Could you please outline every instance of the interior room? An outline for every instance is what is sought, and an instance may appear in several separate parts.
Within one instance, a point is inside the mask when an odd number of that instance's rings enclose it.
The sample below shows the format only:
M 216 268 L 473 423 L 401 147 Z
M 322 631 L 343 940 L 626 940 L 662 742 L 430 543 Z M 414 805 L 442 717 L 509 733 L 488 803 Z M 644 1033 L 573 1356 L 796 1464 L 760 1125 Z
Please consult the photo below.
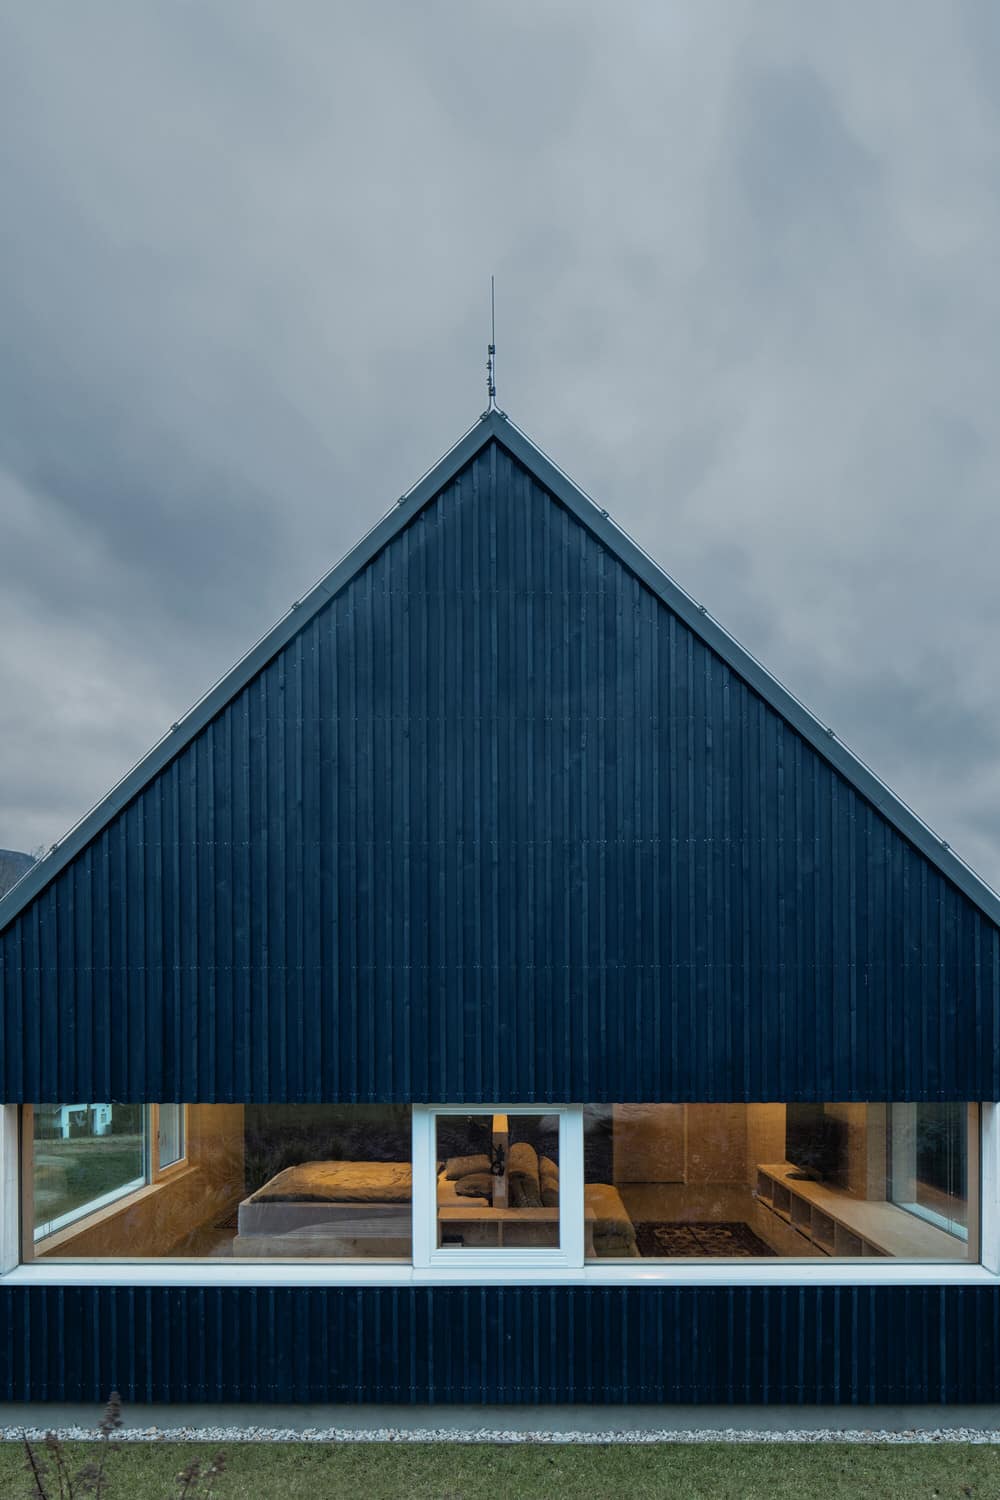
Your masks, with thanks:
M 584 1253 L 588 1261 L 889 1257 L 930 1262 L 978 1258 L 978 1111 L 968 1104 L 793 1103 L 647 1104 L 598 1105 L 564 1112 L 582 1124 Z M 24 1111 L 23 1235 L 25 1259 L 257 1258 L 410 1261 L 413 1254 L 413 1121 L 409 1105 L 41 1105 Z M 440 1251 L 559 1249 L 568 1210 L 559 1112 L 499 1111 L 438 1110 L 433 1120 L 435 1245 Z M 580 1205 L 578 1157 L 575 1203 Z
M 479 1114 L 440 1113 L 435 1120 L 435 1148 L 437 1180 L 436 1243 L 440 1249 L 558 1249 L 560 1242 L 559 1117 L 554 1114 L 492 1112 Z
M 627 1242 L 626 1255 L 647 1259 L 871 1257 L 965 1261 L 975 1250 L 975 1157 L 979 1123 L 974 1107 L 962 1104 L 809 1103 L 695 1104 L 612 1105 L 585 1109 L 585 1192 L 592 1195 L 591 1183 L 610 1184 L 618 1200 L 618 1225 Z
M 411 1110 L 403 1105 L 188 1105 L 36 1107 L 23 1137 L 32 1144 L 31 1170 L 24 1173 L 25 1258 L 304 1258 L 409 1260 L 411 1256 Z M 111 1111 L 103 1128 L 96 1123 L 98 1110 Z M 171 1139 L 164 1137 L 164 1110 L 168 1110 Z

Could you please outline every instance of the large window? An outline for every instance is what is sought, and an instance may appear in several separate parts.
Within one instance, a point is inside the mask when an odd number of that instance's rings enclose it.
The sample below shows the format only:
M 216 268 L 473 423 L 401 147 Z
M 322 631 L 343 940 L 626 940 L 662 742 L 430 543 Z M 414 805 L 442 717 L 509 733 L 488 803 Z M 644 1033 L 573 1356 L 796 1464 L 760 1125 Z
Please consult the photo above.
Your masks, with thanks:
M 594 1225 L 588 1252 L 593 1258 L 650 1260 L 880 1258 L 943 1262 L 976 1259 L 978 1111 L 967 1105 L 924 1106 L 865 1103 L 802 1104 L 625 1104 L 585 1109 L 585 1203 Z
M 101 1103 L 75 1103 L 38 1106 L 33 1112 L 31 1193 L 34 1240 L 42 1240 L 145 1186 L 148 1174 L 146 1112 L 142 1106 Z
M 32 1225 L 31 1248 L 36 1259 L 365 1259 L 409 1260 L 411 1253 L 412 1186 L 410 1109 L 405 1106 L 379 1106 L 99 1105 L 35 1108 L 30 1134 L 31 1167 L 25 1174 L 25 1216 Z M 57 1138 L 66 1111 L 91 1111 L 89 1118 L 74 1116 L 67 1140 Z
M 683 1104 L 666 1102 L 552 1107 L 513 1105 L 432 1108 L 385 1105 L 53 1105 L 24 1110 L 23 1241 L 25 1259 L 394 1263 L 460 1279 L 472 1270 L 617 1268 L 619 1278 L 652 1263 L 804 1261 L 962 1263 L 980 1259 L 979 1111 L 967 1104 Z
M 437 1200 L 438 1247 L 443 1248 L 500 1248 L 505 1247 L 559 1248 L 559 1166 L 558 1117 L 499 1112 L 474 1115 L 439 1115 L 436 1120 Z
M 969 1107 L 955 1103 L 933 1104 L 894 1104 L 891 1109 L 891 1180 L 893 1201 L 919 1217 L 961 1240 L 969 1240 Z
M 429 1236 L 415 1234 L 414 1257 L 421 1264 L 508 1264 L 512 1259 L 535 1265 L 574 1264 L 581 1257 L 582 1211 L 580 1188 L 580 1112 L 561 1109 L 543 1112 L 531 1107 L 504 1107 L 489 1111 L 440 1110 L 415 1117 L 414 1142 L 415 1182 L 425 1184 L 425 1202 L 433 1206 L 430 1215 L 417 1218 L 431 1230 Z

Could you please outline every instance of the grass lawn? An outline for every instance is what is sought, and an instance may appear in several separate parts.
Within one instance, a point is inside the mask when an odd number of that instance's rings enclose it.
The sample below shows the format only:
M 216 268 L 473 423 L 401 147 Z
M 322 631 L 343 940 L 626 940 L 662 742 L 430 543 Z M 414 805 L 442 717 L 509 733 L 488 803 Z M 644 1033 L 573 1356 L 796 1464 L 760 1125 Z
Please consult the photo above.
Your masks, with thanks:
M 37 1221 L 54 1219 L 77 1209 L 105 1194 L 144 1176 L 144 1144 L 141 1136 L 116 1135 L 104 1137 L 81 1137 L 64 1140 L 37 1139 L 34 1144 Z
M 841 1500 L 880 1497 L 1000 1500 L 1000 1448 L 954 1444 L 926 1446 L 668 1444 L 645 1446 L 398 1444 L 243 1444 L 228 1446 L 226 1473 L 213 1483 L 212 1500 L 323 1500 L 327 1497 L 348 1497 L 352 1500 L 532 1500 L 574 1496 L 584 1500 L 776 1500 Z M 207 1463 L 215 1450 L 210 1444 L 130 1443 L 108 1458 L 112 1500 L 164 1500 L 177 1494 L 176 1474 L 195 1456 Z M 0 1443 L 0 1494 L 7 1500 L 32 1495 L 20 1444 Z M 67 1444 L 74 1468 L 95 1450 L 96 1444 Z

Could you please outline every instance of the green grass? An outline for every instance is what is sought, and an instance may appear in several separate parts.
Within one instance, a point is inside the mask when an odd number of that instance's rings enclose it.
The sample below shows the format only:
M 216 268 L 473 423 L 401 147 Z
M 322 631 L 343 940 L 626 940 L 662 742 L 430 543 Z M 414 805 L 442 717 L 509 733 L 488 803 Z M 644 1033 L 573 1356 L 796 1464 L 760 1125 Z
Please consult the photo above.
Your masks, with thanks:
M 52 1220 L 82 1207 L 96 1199 L 144 1175 L 144 1148 L 141 1136 L 76 1137 L 68 1140 L 35 1140 L 36 1166 L 35 1182 L 37 1219 Z M 53 1182 L 47 1175 L 55 1168 L 64 1174 L 64 1180 Z
M 588 1500 L 793 1500 L 895 1500 L 1000 1500 L 1000 1449 L 960 1444 L 928 1446 L 666 1444 L 639 1446 L 401 1444 L 230 1444 L 226 1450 L 227 1470 L 211 1491 L 213 1500 L 321 1500 L 331 1496 L 362 1500 L 534 1500 L 568 1496 Z M 109 1459 L 111 1500 L 163 1500 L 177 1493 L 175 1476 L 193 1456 L 207 1462 L 215 1451 L 213 1445 L 163 1442 L 126 1445 Z M 19 1444 L 0 1443 L 0 1495 L 6 1500 L 32 1495 Z M 73 1466 L 82 1463 L 96 1444 L 67 1444 Z

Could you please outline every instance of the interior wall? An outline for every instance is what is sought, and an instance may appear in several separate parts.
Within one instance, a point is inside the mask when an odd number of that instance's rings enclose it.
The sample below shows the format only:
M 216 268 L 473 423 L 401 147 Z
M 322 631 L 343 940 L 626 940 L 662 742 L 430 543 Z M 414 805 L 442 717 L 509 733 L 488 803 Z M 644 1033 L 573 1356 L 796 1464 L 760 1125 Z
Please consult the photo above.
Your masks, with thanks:
M 686 1148 L 685 1181 L 689 1184 L 744 1182 L 747 1171 L 747 1106 L 743 1104 L 690 1104 L 686 1106 Z
M 409 1161 L 412 1147 L 412 1110 L 409 1104 L 386 1105 L 268 1104 L 246 1106 L 245 1123 L 246 1176 L 248 1192 L 254 1192 L 284 1168 L 311 1160 Z M 455 1127 L 460 1136 L 463 1126 Z
M 641 1104 L 637 1105 L 614 1105 L 612 1111 L 613 1134 L 614 1183 L 645 1182 L 650 1183 L 683 1182 L 685 1174 L 685 1106 L 678 1104 Z
M 852 1103 L 826 1103 L 825 1113 L 843 1124 L 846 1131 L 846 1148 L 842 1179 L 839 1185 L 858 1198 L 871 1201 L 884 1200 L 886 1195 L 886 1106 L 882 1104 Z
M 758 1164 L 774 1164 L 784 1162 L 786 1153 L 786 1107 L 784 1103 L 755 1103 L 746 1105 L 746 1157 L 747 1179 L 751 1187 L 756 1187 L 756 1170 Z
M 186 1163 L 170 1171 L 167 1176 L 93 1216 L 89 1224 L 69 1227 L 45 1239 L 43 1254 L 65 1257 L 165 1256 L 192 1231 L 225 1215 L 245 1196 L 243 1105 L 189 1105 L 186 1114 Z
M 747 1176 L 747 1105 L 735 1104 L 663 1104 L 617 1105 L 612 1109 L 614 1183 L 685 1183 L 691 1185 L 744 1182 Z

